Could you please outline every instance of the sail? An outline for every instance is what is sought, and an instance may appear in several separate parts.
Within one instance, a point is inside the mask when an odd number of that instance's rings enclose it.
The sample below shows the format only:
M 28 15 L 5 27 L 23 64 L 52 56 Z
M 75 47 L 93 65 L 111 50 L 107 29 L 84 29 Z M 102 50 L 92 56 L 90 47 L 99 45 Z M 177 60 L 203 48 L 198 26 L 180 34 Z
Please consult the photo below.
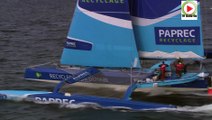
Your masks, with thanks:
M 128 0 L 78 0 L 72 22 L 70 27 L 65 45 L 62 56 L 61 61 L 62 64 L 75 65 L 86 66 L 109 67 L 124 67 L 129 68 L 133 67 L 136 68 L 140 68 L 140 63 L 137 49 L 135 41 L 133 29 L 132 24 L 130 17 L 129 9 Z
M 181 0 L 134 0 L 130 2 L 130 7 L 132 18 L 135 34 L 138 50 L 139 48 L 139 56 L 143 58 L 163 59 L 171 58 L 169 59 L 176 58 L 192 58 L 201 59 L 204 55 L 203 51 L 202 30 L 201 22 L 200 5 L 199 0 L 187 0 L 189 1 Z

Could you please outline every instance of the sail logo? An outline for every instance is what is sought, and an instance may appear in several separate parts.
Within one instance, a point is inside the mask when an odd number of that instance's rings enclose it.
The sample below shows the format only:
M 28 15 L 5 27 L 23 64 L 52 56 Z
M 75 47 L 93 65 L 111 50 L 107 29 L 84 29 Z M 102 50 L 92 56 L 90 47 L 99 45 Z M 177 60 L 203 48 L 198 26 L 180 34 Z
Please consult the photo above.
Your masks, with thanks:
M 200 45 L 200 28 L 198 27 L 155 27 L 155 40 L 157 45 Z
M 87 41 L 75 39 L 73 38 L 68 38 L 66 42 L 65 43 L 65 48 L 72 49 L 82 50 L 86 50 L 90 51 L 92 48 L 92 43 Z
M 198 18 L 198 9 L 197 5 L 198 7 L 198 2 L 194 0 L 191 0 L 187 1 L 181 1 L 181 20 L 197 20 Z
M 67 42 L 69 41 L 66 42 L 67 46 L 72 47 L 74 47 L 75 49 L 76 45 L 76 42 Z

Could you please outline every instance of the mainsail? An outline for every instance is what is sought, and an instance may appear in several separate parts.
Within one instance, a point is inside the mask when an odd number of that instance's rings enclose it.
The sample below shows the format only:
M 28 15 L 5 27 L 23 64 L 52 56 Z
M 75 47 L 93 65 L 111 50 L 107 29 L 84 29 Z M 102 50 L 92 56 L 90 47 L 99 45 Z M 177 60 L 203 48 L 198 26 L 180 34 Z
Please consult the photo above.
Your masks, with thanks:
M 129 9 L 128 0 L 109 0 L 111 1 L 103 0 L 78 0 L 72 22 L 65 45 L 62 56 L 61 61 L 62 64 L 75 65 L 86 66 L 109 67 L 124 67 L 129 68 L 133 67 L 136 68 L 140 68 L 140 63 L 139 59 L 133 31 L 132 23 L 130 17 Z
M 137 45 L 139 52 L 140 57 L 145 58 L 151 58 L 155 59 L 156 58 L 160 59 L 173 58 L 194 58 L 201 59 L 204 55 L 203 49 L 201 20 L 200 7 L 199 0 L 187 0 L 189 1 L 181 0 L 134 0 L 130 2 L 131 12 L 134 28 Z

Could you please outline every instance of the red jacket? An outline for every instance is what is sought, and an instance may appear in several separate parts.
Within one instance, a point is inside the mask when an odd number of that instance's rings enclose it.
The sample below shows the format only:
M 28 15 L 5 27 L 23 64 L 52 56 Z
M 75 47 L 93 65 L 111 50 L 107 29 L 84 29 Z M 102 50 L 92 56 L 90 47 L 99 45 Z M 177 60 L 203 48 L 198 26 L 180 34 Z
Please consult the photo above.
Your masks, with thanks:
M 184 64 L 180 63 L 179 62 L 176 66 L 176 70 L 181 71 L 184 69 Z
M 160 70 L 164 72 L 166 71 L 167 64 L 166 66 L 166 64 L 162 64 L 160 67 Z
M 163 73 L 164 72 L 166 71 L 166 67 L 168 67 L 168 65 L 166 64 L 162 64 L 160 65 L 160 69 Z

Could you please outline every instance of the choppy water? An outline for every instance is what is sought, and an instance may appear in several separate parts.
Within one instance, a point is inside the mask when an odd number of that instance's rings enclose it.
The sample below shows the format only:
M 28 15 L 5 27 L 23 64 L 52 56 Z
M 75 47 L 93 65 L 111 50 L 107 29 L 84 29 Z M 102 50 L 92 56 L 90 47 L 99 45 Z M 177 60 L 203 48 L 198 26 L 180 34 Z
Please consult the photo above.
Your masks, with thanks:
M 28 66 L 47 62 L 54 60 L 59 60 L 67 33 L 74 7 L 74 0 L 1 0 L 0 3 L 0 75 L 0 89 L 17 89 L 40 90 L 52 90 L 54 84 L 49 84 L 30 82 L 23 80 L 24 69 Z M 212 98 L 200 93 L 189 93 L 181 95 L 177 95 L 173 93 L 165 93 L 158 96 L 150 96 L 143 94 L 141 99 L 148 101 L 179 105 L 177 109 L 146 111 L 121 111 L 105 109 L 80 107 L 76 108 L 72 106 L 48 105 L 43 105 L 26 102 L 16 102 L 0 101 L 0 119 L 5 120 L 54 120 L 58 119 L 65 120 L 78 120 L 85 119 L 87 120 L 92 119 L 99 120 L 97 119 L 106 120 L 110 119 L 119 120 L 131 120 L 135 119 L 150 120 L 186 120 L 190 119 L 195 120 L 212 120 Z M 212 27 L 212 0 L 202 0 L 203 28 L 205 48 L 212 48 L 212 33 L 211 35 Z M 207 69 L 211 70 L 211 64 L 207 64 Z M 105 90 L 103 94 L 109 94 Z M 94 91 L 88 91 L 92 93 Z

